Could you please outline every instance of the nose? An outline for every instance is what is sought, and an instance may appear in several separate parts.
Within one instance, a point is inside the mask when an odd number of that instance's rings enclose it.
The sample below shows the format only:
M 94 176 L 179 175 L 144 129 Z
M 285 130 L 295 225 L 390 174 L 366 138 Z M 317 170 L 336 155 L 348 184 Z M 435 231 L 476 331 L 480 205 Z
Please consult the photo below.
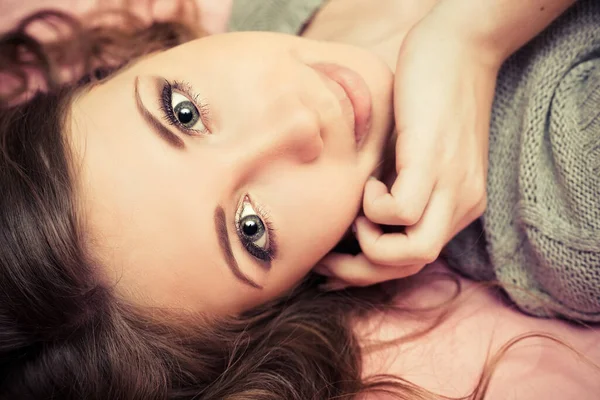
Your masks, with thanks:
M 243 169 L 255 169 L 261 166 L 271 165 L 275 161 L 304 164 L 313 162 L 319 158 L 324 146 L 319 116 L 316 111 L 311 110 L 307 106 L 296 103 L 293 107 L 289 104 L 282 104 L 272 108 L 268 116 L 263 118 L 258 116 L 246 126 L 244 138 L 241 142 L 237 140 L 236 163 Z
M 322 152 L 323 148 L 322 130 L 319 121 L 318 115 L 304 106 L 293 111 L 287 111 L 280 117 L 280 121 L 276 126 L 276 131 L 274 131 L 272 141 L 267 139 L 266 147 L 270 147 L 270 154 L 277 156 L 281 156 L 302 163 L 309 163 L 318 159 Z

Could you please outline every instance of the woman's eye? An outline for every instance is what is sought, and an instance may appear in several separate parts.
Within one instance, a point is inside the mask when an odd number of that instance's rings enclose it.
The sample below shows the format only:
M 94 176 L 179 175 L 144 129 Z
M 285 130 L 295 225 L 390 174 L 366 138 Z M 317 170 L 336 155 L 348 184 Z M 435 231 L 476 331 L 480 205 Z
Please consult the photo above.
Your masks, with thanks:
M 187 97 L 180 93 L 173 91 L 171 95 L 171 106 L 174 118 L 178 121 L 175 121 L 186 129 L 194 129 L 200 131 L 205 131 L 206 128 L 202 122 L 200 113 L 196 106 Z M 200 126 L 196 125 L 200 124 Z
M 166 122 L 177 127 L 185 133 L 191 136 L 209 134 L 210 132 L 205 123 L 209 118 L 209 110 L 207 105 L 199 101 L 198 96 L 193 94 L 193 91 L 190 85 L 184 82 L 177 82 L 171 83 L 165 79 L 160 96 L 160 108 L 164 115 Z
M 275 256 L 276 248 L 275 240 L 271 226 L 265 215 L 264 211 L 260 209 L 257 212 L 249 196 L 245 196 L 238 210 L 235 221 L 237 234 L 243 246 L 250 255 L 259 260 L 269 265 Z
M 268 237 L 267 230 L 263 221 L 255 211 L 250 203 L 244 200 L 238 223 L 238 229 L 243 238 L 243 240 L 251 242 L 253 246 L 255 246 L 263 250 L 267 250 L 268 246 Z

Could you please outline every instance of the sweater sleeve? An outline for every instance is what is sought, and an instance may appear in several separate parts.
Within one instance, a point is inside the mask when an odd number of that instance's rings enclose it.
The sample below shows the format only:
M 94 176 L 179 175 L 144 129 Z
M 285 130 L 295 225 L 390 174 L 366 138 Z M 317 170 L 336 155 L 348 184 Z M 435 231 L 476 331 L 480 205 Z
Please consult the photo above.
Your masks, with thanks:
M 448 254 L 455 255 L 452 265 L 474 278 L 499 280 L 511 298 L 524 312 L 539 316 L 556 316 L 585 321 L 600 321 L 600 23 L 600 2 L 593 0 L 581 0 L 541 35 L 507 61 L 499 75 L 491 122 L 488 185 L 488 207 L 481 220 L 459 235 L 449 246 Z M 485 256 L 474 250 L 477 246 L 485 248 Z M 479 233 L 472 231 L 477 224 L 480 228 Z
M 520 187 L 518 208 L 519 212 L 518 226 L 522 229 L 526 250 L 532 263 L 530 271 L 538 289 L 549 295 L 567 315 L 583 319 L 600 320 L 600 49 L 599 45 L 575 60 L 559 81 L 552 94 L 552 99 L 545 119 L 538 122 L 544 125 L 542 141 L 524 136 L 519 174 Z
M 324 4 L 326 0 L 233 0 L 233 7 L 229 27 L 229 31 L 269 31 L 286 33 L 291 34 L 298 34 L 304 26 L 319 9 Z

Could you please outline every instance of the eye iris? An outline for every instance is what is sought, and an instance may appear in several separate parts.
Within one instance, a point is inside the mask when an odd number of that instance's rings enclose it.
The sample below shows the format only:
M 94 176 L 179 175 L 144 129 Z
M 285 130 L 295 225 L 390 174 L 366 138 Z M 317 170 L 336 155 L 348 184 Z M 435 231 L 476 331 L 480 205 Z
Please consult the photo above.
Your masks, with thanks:
M 193 126 L 197 121 L 199 117 L 198 112 L 195 107 L 191 102 L 187 101 L 182 102 L 177 104 L 174 108 L 174 112 L 179 122 L 185 126 Z
M 261 220 L 255 215 L 250 215 L 252 216 L 247 216 L 243 218 L 240 222 L 242 233 L 250 239 L 254 241 L 260 239 L 260 238 L 264 232 L 264 226 Z

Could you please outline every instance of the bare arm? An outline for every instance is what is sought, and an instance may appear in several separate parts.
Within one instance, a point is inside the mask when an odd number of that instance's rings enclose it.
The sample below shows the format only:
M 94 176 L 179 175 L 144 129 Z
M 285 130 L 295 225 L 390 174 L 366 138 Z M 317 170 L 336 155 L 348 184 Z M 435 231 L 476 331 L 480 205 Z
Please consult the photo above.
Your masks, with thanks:
M 478 49 L 487 50 L 495 62 L 501 62 L 532 39 L 542 31 L 571 6 L 577 0 L 445 0 L 439 2 L 437 6 L 432 12 L 430 22 L 443 24 L 453 31 L 459 34 L 460 40 L 473 41 Z

